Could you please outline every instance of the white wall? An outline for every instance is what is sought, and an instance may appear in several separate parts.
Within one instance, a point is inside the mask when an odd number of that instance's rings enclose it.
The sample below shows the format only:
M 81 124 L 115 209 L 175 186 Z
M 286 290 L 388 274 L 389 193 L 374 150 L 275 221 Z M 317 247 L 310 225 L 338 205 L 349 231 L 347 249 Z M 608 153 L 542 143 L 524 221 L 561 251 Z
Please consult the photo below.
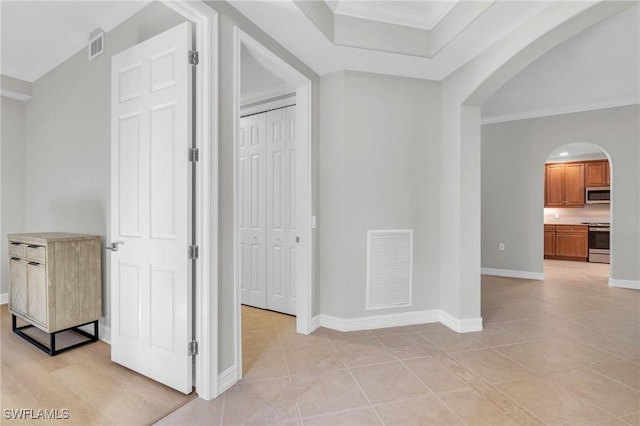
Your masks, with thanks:
M 437 82 L 349 71 L 341 71 L 321 77 L 320 150 L 320 170 L 318 227 L 319 253 L 318 258 L 320 306 L 321 313 L 344 318 L 355 318 L 365 316 L 439 308 L 439 212 L 438 203 L 439 159 L 438 155 L 440 86 Z M 366 231 L 378 229 L 414 229 L 413 307 L 374 311 L 365 311 L 366 265 Z
M 87 233 L 101 235 L 104 244 L 109 229 L 110 169 L 110 78 L 111 56 L 178 24 L 185 19 L 155 1 L 106 35 L 104 54 L 89 62 L 84 48 L 33 84 L 32 98 L 26 105 L 26 154 L 25 167 L 26 175 L 26 228 L 27 232 L 56 231 Z M 103 251 L 103 304 L 104 324 L 110 324 L 110 290 L 108 286 L 106 258 Z
M 601 146 L 610 156 L 612 173 L 611 236 L 611 277 L 620 280 L 640 280 L 640 206 L 639 202 L 640 186 L 640 107 L 632 106 L 486 125 L 482 126 L 482 267 L 539 273 L 543 272 L 543 206 L 544 189 L 543 168 L 548 155 L 559 146 L 574 142 L 589 142 Z M 503 252 L 497 252 L 498 242 L 505 242 L 507 249 Z
M 1 117 L 0 154 L 1 164 L 0 169 L 1 193 L 0 206 L 1 210 L 0 221 L 0 247 L 1 269 L 0 294 L 8 293 L 8 258 L 7 233 L 13 233 L 24 232 L 25 228 L 24 216 L 25 212 L 25 102 L 10 99 L 2 96 L 0 100 Z

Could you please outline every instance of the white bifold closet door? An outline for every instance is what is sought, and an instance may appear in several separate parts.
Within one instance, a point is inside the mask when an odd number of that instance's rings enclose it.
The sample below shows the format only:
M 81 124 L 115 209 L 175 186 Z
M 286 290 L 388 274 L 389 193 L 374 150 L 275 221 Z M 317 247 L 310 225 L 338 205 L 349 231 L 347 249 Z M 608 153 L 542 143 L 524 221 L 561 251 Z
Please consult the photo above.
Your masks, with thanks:
M 291 106 L 241 118 L 238 173 L 239 181 L 239 232 L 241 300 L 243 304 L 295 315 L 296 301 L 295 287 L 296 244 L 295 207 L 295 164 L 295 106 Z

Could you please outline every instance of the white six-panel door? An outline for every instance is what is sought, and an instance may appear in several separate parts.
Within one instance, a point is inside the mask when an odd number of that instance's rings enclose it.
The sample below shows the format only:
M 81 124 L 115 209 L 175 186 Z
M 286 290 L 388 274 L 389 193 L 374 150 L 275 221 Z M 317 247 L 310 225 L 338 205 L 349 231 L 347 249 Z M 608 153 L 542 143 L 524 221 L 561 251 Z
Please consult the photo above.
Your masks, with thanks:
M 117 251 L 112 252 L 110 261 L 112 336 L 111 348 L 113 361 L 185 393 L 192 391 L 192 360 L 187 347 L 192 335 L 191 272 L 187 251 L 190 244 L 191 192 L 188 152 L 191 142 L 191 66 L 188 62 L 188 52 L 192 45 L 190 23 L 185 23 L 112 57 L 112 75 L 111 223 L 110 242 L 119 242 Z
M 296 248 L 295 207 L 295 107 L 288 107 L 246 117 L 241 120 L 238 173 L 239 177 L 239 190 L 240 278 L 242 303 L 289 314 L 295 314 L 295 252 Z
M 242 302 L 249 305 L 265 308 L 265 286 L 266 278 L 264 272 L 266 261 L 265 241 L 266 237 L 265 222 L 266 201 L 265 162 L 266 123 L 263 116 L 257 115 L 242 119 L 240 134 L 239 159 L 238 167 L 240 200 L 239 220 L 241 292 Z

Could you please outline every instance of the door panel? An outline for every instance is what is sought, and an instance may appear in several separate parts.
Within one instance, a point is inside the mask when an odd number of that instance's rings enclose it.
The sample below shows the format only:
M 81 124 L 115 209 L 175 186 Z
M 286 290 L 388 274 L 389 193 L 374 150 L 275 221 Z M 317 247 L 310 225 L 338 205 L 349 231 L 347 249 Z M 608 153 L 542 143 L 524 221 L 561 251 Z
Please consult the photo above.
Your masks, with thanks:
M 18 312 L 27 315 L 27 262 L 23 260 L 15 258 L 11 258 L 9 262 L 11 288 L 10 299 L 9 303 L 11 308 Z
M 31 318 L 43 325 L 47 325 L 47 291 L 46 268 L 44 264 L 34 262 L 30 262 L 27 267 L 27 281 L 28 285 L 27 308 L 27 315 Z
M 295 139 L 295 106 L 241 118 L 238 162 L 239 208 L 239 232 L 241 299 L 244 304 L 295 315 L 295 268 L 296 242 L 295 193 L 296 183 L 295 166 L 296 162 Z
M 245 304 L 262 308 L 266 308 L 266 279 L 264 271 L 266 263 L 265 229 L 266 193 L 266 184 L 264 174 L 266 170 L 265 163 L 266 121 L 264 115 L 254 115 L 241 120 L 238 176 L 239 194 L 239 229 L 240 263 L 241 301 Z
M 296 106 L 291 106 L 286 109 L 286 130 L 285 135 L 287 156 L 287 173 L 286 178 L 287 182 L 286 187 L 287 194 L 285 214 L 286 223 L 287 256 L 285 263 L 288 267 L 286 296 L 287 294 L 286 308 L 285 313 L 296 315 L 296 289 L 297 283 L 296 276 L 296 270 L 297 240 L 298 232 L 296 224 L 296 166 L 297 162 L 296 157 Z
M 267 227 L 267 239 L 268 253 L 266 267 L 267 285 L 267 308 L 279 312 L 286 312 L 286 295 L 285 290 L 288 286 L 286 270 L 286 257 L 283 253 L 286 249 L 286 237 L 284 224 L 286 220 L 286 196 L 287 192 L 286 167 L 286 109 L 277 109 L 266 113 L 267 127 L 268 131 L 267 138 L 267 171 L 266 175 L 268 192 L 266 217 Z
M 577 164 L 566 164 L 565 191 L 565 206 L 570 207 L 582 207 L 585 203 L 584 196 L 585 198 L 584 187 L 584 163 L 579 163 Z
M 564 165 L 560 164 L 561 165 L 549 165 L 545 166 L 545 207 L 564 207 L 565 170 Z
M 192 335 L 191 263 L 186 252 L 191 241 L 191 173 L 187 154 L 192 141 L 191 100 L 191 66 L 188 62 L 188 52 L 192 45 L 190 23 L 184 23 L 112 57 L 112 121 L 111 242 L 120 241 L 119 250 L 111 254 L 112 326 L 112 360 L 142 374 L 185 393 L 192 392 L 192 360 L 187 347 Z

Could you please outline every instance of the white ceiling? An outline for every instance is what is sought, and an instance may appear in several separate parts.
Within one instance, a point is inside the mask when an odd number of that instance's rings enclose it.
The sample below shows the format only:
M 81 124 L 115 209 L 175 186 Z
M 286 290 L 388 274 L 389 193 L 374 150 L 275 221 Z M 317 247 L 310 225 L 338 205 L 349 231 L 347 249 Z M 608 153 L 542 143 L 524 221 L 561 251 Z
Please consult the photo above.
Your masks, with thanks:
M 561 146 L 552 152 L 548 157 L 547 162 L 564 161 L 569 161 L 579 159 L 602 159 L 606 158 L 606 154 L 604 152 L 598 145 L 584 142 L 578 142 Z
M 244 105 L 259 101 L 294 92 L 296 88 L 294 83 L 285 81 L 271 72 L 263 64 L 260 59 L 256 57 L 242 44 L 241 51 L 241 104 Z
M 457 0 L 421 1 L 382 1 L 324 0 L 335 14 L 358 17 L 375 21 L 388 23 L 429 30 L 433 29 L 441 20 L 458 2 Z
M 640 4 L 636 5 L 593 26 L 548 52 L 517 75 L 494 94 L 481 109 L 484 122 L 500 121 L 506 119 L 522 118 L 640 103 Z
M 455 38 L 431 58 L 334 45 L 291 0 L 269 1 L 257 1 L 230 0 L 229 3 L 315 71 L 321 75 L 344 69 L 435 80 L 441 80 L 500 39 L 550 3 L 550 1 L 519 1 L 507 0 L 497 1 L 476 19 Z M 370 2 L 362 1 L 361 9 Z
M 539 114 L 541 110 L 554 111 L 577 105 L 607 105 L 638 99 L 639 14 L 637 5 L 581 33 L 541 58 L 509 82 L 493 96 L 483 109 L 483 117 L 525 116 L 529 114 Z M 230 0 L 230 4 L 260 27 L 288 50 L 320 75 L 344 69 L 435 80 L 441 80 L 547 6 L 552 0 L 521 1 L 517 0 L 499 0 L 486 2 L 489 7 L 431 57 L 418 56 L 336 45 L 310 20 L 292 0 L 268 0 L 260 1 Z M 87 45 L 89 33 L 99 27 L 108 31 L 144 6 L 149 1 L 9 1 L 1 0 L 2 74 L 32 82 Z M 445 1 L 376 1 L 326 0 L 328 12 L 427 30 L 451 21 L 465 2 Z M 245 92 L 251 92 L 247 99 L 281 83 L 259 69 L 250 57 L 245 57 Z
M 101 27 L 106 33 L 145 6 L 150 0 L 126 1 L 12 1 L 1 0 L 0 4 L 1 12 L 1 46 L 2 52 L 1 73 L 22 80 L 33 82 L 87 45 L 90 33 Z

